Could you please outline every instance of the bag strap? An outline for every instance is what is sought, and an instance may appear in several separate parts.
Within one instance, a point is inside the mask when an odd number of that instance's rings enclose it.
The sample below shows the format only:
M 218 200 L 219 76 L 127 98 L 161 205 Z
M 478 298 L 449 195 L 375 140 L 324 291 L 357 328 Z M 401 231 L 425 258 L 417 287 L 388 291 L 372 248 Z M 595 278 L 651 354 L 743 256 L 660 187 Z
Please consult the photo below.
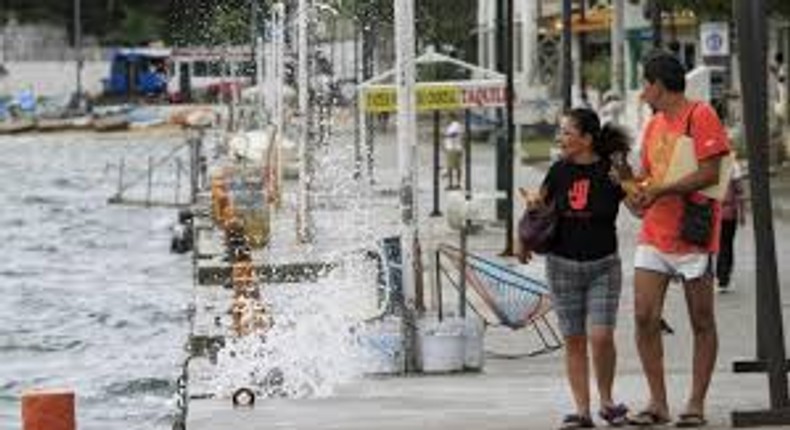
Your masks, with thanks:
M 694 102 L 687 116 L 686 123 L 686 130 L 685 135 L 693 139 L 693 137 L 691 134 L 693 115 L 696 109 L 699 105 L 699 102 Z
M 694 102 L 687 116 L 686 123 L 686 130 L 685 135 L 693 140 L 693 136 L 691 134 L 693 115 L 700 102 Z M 695 196 L 702 199 L 705 204 L 714 199 L 705 196 L 698 192 L 693 192 L 686 195 L 684 199 L 693 201 L 691 196 Z

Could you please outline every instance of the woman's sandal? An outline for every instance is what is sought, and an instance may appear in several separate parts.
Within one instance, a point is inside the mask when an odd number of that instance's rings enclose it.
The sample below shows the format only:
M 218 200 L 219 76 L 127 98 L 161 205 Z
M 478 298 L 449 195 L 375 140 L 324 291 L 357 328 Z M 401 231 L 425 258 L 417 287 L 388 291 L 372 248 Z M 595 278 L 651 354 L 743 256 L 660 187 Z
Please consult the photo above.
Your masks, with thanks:
M 611 426 L 618 427 L 628 424 L 629 420 L 627 415 L 629 410 L 627 406 L 621 403 L 611 406 L 606 406 L 599 411 L 599 416 Z
M 670 422 L 669 418 L 658 414 L 658 413 L 648 410 L 644 410 L 631 417 L 628 417 L 627 422 L 630 425 L 643 427 L 666 424 Z
M 569 414 L 564 417 L 561 426 L 558 428 L 561 430 L 566 430 L 588 428 L 594 428 L 595 425 L 590 416 L 574 414 Z
M 677 420 L 674 425 L 679 428 L 694 428 L 706 426 L 707 422 L 703 415 L 698 413 L 684 413 L 679 415 Z

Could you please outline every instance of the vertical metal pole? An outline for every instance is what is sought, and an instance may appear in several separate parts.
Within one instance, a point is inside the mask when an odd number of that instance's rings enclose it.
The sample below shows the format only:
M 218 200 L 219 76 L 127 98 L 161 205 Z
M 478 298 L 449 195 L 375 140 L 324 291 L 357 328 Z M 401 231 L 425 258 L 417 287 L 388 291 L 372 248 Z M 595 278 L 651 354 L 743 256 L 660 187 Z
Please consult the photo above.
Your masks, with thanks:
M 362 126 L 363 120 L 361 115 L 362 109 L 360 94 L 360 85 L 362 82 L 359 57 L 360 57 L 360 48 L 361 28 L 358 14 L 356 14 L 353 21 L 354 33 L 354 54 L 353 63 L 355 91 L 356 96 L 353 103 L 354 127 L 354 178 L 358 180 L 361 176 L 362 172 L 362 154 L 361 150 L 362 134 Z M 358 3 L 354 3 L 357 10 L 358 10 Z
M 367 176 L 370 184 L 373 185 L 375 182 L 374 142 L 376 133 L 374 121 L 374 116 L 370 114 L 366 114 L 364 134 L 365 140 L 364 138 L 366 160 Z M 387 116 L 391 113 L 387 112 Z
M 569 109 L 572 104 L 572 71 L 571 46 L 571 36 L 572 38 L 571 25 L 572 0 L 563 0 L 562 5 L 562 51 L 561 90 L 564 109 Z
M 153 164 L 153 160 L 152 156 L 148 157 L 147 179 L 146 202 L 146 206 L 150 206 L 151 202 L 152 188 Z
M 525 81 L 528 88 L 534 86 L 537 82 L 537 64 L 538 38 L 538 1 L 534 1 L 521 2 L 522 42 L 522 58 Z
M 439 321 L 443 321 L 443 296 L 442 285 L 441 278 L 442 280 L 441 260 L 441 256 L 440 251 L 438 248 L 435 252 L 435 275 L 437 311 Z
M 472 152 L 471 119 L 471 110 L 465 108 L 464 115 L 464 152 L 463 150 L 464 158 L 464 186 L 465 192 L 468 198 L 471 198 L 472 186 Z
M 83 64 L 82 41 L 81 14 L 81 0 L 74 0 L 74 38 L 76 61 L 76 93 L 77 109 L 82 105 L 82 74 Z
M 273 90 L 274 94 L 274 123 L 278 139 L 281 138 L 284 121 L 284 103 L 283 101 L 284 93 L 283 89 L 286 85 L 284 69 L 284 49 L 285 27 L 284 22 L 285 16 L 285 8 L 283 3 L 279 2 L 272 5 L 272 10 L 274 25 L 272 46 L 273 58 L 272 64 L 274 70 L 272 70 L 274 86 Z
M 578 67 L 577 71 L 578 75 L 579 89 L 580 96 L 583 101 L 588 102 L 587 85 L 586 78 L 584 72 L 584 66 L 586 55 L 585 51 L 587 40 L 587 36 L 585 31 L 580 30 L 577 35 L 578 43 L 578 56 L 577 61 Z M 582 24 L 586 19 L 586 0 L 579 0 L 579 20 Z
M 200 138 L 197 130 L 191 130 L 188 140 L 188 144 L 190 157 L 189 159 L 190 187 L 190 203 L 195 204 L 197 201 L 197 196 L 199 188 L 200 168 L 199 170 L 200 158 Z
M 649 4 L 652 30 L 652 40 L 654 48 L 661 48 L 663 44 L 663 33 L 662 8 L 659 0 L 649 0 Z
M 497 0 L 496 6 L 495 23 L 495 61 L 497 71 L 504 74 L 506 73 L 507 52 L 506 15 L 507 0 Z M 496 190 L 500 191 L 504 191 L 506 187 L 506 180 L 504 172 L 507 161 L 505 158 L 505 147 L 507 144 L 506 116 L 505 109 L 500 108 L 496 110 L 497 119 L 497 123 L 501 128 L 497 130 L 496 141 L 495 166 L 496 172 Z M 496 219 L 504 221 L 509 218 L 507 210 L 507 204 L 505 200 L 496 200 Z
M 611 77 L 611 87 L 621 98 L 621 100 L 627 100 L 625 93 L 625 78 L 624 45 L 624 12 L 625 4 L 624 0 L 614 0 L 612 14 L 613 18 L 611 28 L 611 50 L 612 54 L 611 61 L 611 68 L 612 72 Z
M 312 16 L 312 0 L 299 0 L 296 19 L 298 24 L 298 74 L 299 82 L 298 99 L 301 122 L 299 144 L 300 161 L 299 166 L 299 193 L 298 238 L 301 243 L 311 243 L 314 238 L 314 229 L 311 211 L 311 207 L 312 155 L 312 126 L 311 119 L 312 113 L 309 106 L 310 86 L 309 72 L 311 61 L 309 57 L 309 33 L 310 29 L 309 22 Z
M 434 217 L 442 215 L 440 208 L 440 152 L 441 154 L 440 119 L 441 115 L 439 110 L 434 110 L 433 113 L 433 209 L 430 215 Z
M 514 0 L 507 0 L 507 23 L 506 30 L 507 34 L 506 45 L 506 66 L 505 70 L 506 76 L 506 140 L 504 148 L 504 159 L 503 168 L 505 199 L 504 205 L 506 214 L 505 223 L 506 231 L 504 255 L 513 255 L 513 238 L 514 234 L 513 205 L 514 171 L 513 154 L 515 129 L 514 120 L 514 100 L 516 96 L 514 84 L 514 64 L 515 11 Z
M 178 205 L 180 201 L 181 175 L 182 171 L 182 162 L 180 158 L 176 158 L 176 181 L 174 201 L 174 205 Z
M 459 314 L 462 318 L 466 318 L 467 298 L 467 284 L 466 273 L 467 269 L 468 233 L 470 225 L 470 220 L 464 220 L 460 232 L 460 246 L 461 260 L 459 266 Z M 471 112 L 467 108 L 464 113 L 464 201 L 467 206 L 470 200 L 472 191 L 471 172 Z
M 263 41 L 258 35 L 258 9 L 256 0 L 249 0 L 250 14 L 250 45 L 252 48 L 252 56 L 255 60 L 256 72 L 253 78 L 254 80 L 253 85 L 263 85 L 263 62 L 262 57 Z
M 416 82 L 414 28 L 414 0 L 394 0 L 395 22 L 396 56 L 397 116 L 398 163 L 400 180 L 400 195 L 402 259 L 404 297 L 404 345 L 406 353 L 405 370 L 411 372 L 416 370 L 416 305 L 416 276 L 414 254 L 418 238 L 417 219 L 417 171 L 415 163 L 417 159 L 416 114 L 415 86 Z
M 790 132 L 790 24 L 785 23 L 783 44 L 785 76 L 784 84 L 785 86 L 785 104 L 784 108 L 785 118 L 785 139 L 789 139 L 788 135 Z
M 753 217 L 756 251 L 756 276 L 757 290 L 756 305 L 758 356 L 767 361 L 771 408 L 776 409 L 788 407 L 788 394 L 787 377 L 784 364 L 786 356 L 781 304 L 779 289 L 768 171 L 769 163 L 769 137 L 767 117 L 768 106 L 767 95 L 767 20 L 764 0 L 740 0 L 737 16 L 738 22 L 739 45 L 750 47 L 741 51 L 740 71 L 746 136 L 750 170 L 750 183 L 753 200 Z
M 370 6 L 366 4 L 363 11 L 363 23 L 361 26 L 361 36 L 362 40 L 361 55 L 362 64 L 361 66 L 362 80 L 365 81 L 373 77 L 374 71 L 374 63 L 375 45 L 378 38 L 378 33 L 375 26 L 376 16 L 370 10 Z M 374 122 L 375 118 L 373 114 L 369 114 L 363 110 L 360 114 L 362 118 L 360 132 L 361 134 L 360 139 L 364 147 L 367 178 L 370 184 L 374 184 L 374 168 L 373 149 L 375 134 Z
M 124 197 L 122 196 L 124 189 L 124 184 L 125 162 L 125 157 L 121 157 L 119 165 L 118 186 L 117 196 L 120 201 Z

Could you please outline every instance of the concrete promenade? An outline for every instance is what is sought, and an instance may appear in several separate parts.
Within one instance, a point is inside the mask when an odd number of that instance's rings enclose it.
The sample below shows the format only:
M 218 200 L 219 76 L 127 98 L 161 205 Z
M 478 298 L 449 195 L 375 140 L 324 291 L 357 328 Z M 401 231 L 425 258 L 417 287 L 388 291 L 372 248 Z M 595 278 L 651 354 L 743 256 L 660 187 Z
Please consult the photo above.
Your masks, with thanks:
M 490 326 L 485 336 L 486 364 L 481 373 L 377 378 L 369 378 L 341 387 L 331 398 L 303 400 L 261 400 L 251 409 L 232 409 L 229 400 L 195 400 L 191 401 L 187 426 L 188 430 L 251 429 L 516 429 L 551 429 L 557 427 L 563 414 L 573 411 L 571 399 L 564 377 L 563 349 L 535 357 L 523 357 L 534 343 L 534 334 L 527 329 L 515 331 Z M 769 404 L 767 374 L 733 374 L 732 362 L 755 357 L 755 253 L 751 217 L 736 237 L 737 252 L 733 292 L 717 295 L 717 316 L 720 340 L 720 354 L 710 391 L 707 418 L 711 429 L 729 428 L 731 411 L 763 409 Z M 646 390 L 634 342 L 632 260 L 638 222 L 623 209 L 619 221 L 624 274 L 624 285 L 617 332 L 618 366 L 615 387 L 615 397 L 637 411 L 643 406 Z M 673 417 L 681 412 L 690 385 L 691 363 L 691 337 L 682 290 L 678 285 L 672 285 L 668 294 L 664 315 L 676 332 L 665 337 L 667 380 Z M 457 234 L 449 229 L 444 218 L 431 218 L 431 145 L 425 142 L 420 149 L 421 232 L 426 261 L 438 241 L 456 243 Z M 392 135 L 377 140 L 376 149 L 378 188 L 394 188 L 398 183 L 396 149 Z M 473 149 L 473 188 L 489 191 L 494 189 L 494 152 L 491 146 L 476 144 Z M 780 283 L 787 284 L 790 276 L 790 241 L 782 240 L 790 235 L 790 223 L 777 216 L 774 220 Z M 470 251 L 492 257 L 502 250 L 504 233 L 503 228 L 493 226 L 470 238 Z M 516 169 L 516 185 L 536 188 L 539 184 L 545 168 L 544 164 L 535 167 L 521 166 Z M 542 275 L 542 260 L 538 259 L 522 270 Z M 784 309 L 785 333 L 790 325 L 790 309 Z M 790 200 L 789 192 L 775 197 L 783 205 Z M 790 297 L 783 290 L 783 307 L 790 305 Z M 507 264 L 517 265 L 514 260 L 503 260 Z M 516 212 L 522 210 L 517 199 Z

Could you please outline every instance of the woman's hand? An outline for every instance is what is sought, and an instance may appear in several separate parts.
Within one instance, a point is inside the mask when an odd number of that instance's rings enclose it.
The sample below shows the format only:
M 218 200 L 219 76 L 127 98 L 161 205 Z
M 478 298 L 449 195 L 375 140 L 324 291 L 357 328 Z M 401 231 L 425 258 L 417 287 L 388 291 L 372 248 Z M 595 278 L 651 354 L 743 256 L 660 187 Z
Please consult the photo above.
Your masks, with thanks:
M 526 264 L 530 262 L 532 258 L 532 251 L 524 246 L 524 245 L 521 241 L 517 241 L 517 247 L 516 254 L 518 261 L 522 264 Z

